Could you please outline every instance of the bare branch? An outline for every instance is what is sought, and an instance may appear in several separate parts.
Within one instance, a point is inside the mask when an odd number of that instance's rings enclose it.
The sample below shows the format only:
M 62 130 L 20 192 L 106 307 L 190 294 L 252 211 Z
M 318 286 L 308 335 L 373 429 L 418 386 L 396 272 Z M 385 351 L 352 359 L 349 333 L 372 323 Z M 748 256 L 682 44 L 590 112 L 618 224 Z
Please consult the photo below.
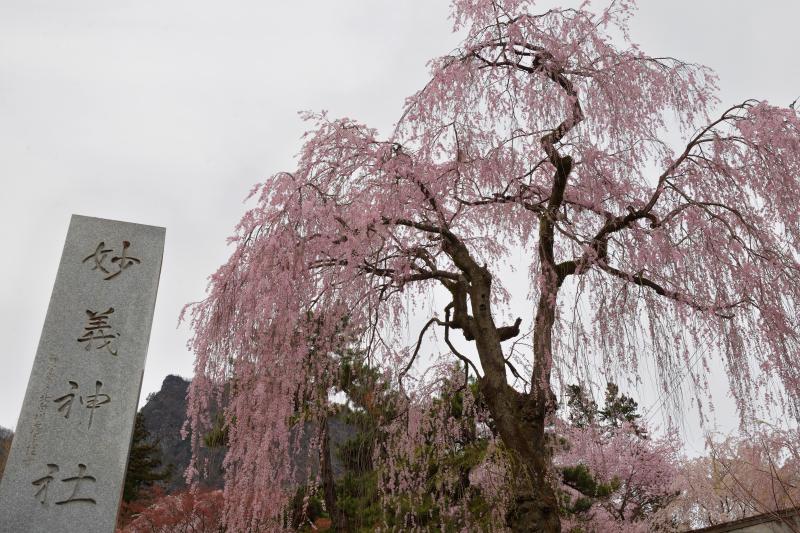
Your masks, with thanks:
M 657 294 L 672 300 L 689 306 L 699 311 L 708 312 L 712 312 L 719 317 L 727 319 L 731 319 L 735 316 L 730 313 L 723 313 L 722 310 L 728 309 L 732 309 L 739 306 L 745 302 L 739 302 L 720 306 L 700 304 L 684 293 L 668 289 L 646 277 L 640 274 L 630 274 L 617 269 L 603 262 L 599 262 L 595 264 L 602 270 L 613 276 L 623 280 L 652 290 Z
M 419 352 L 424 335 L 428 328 L 433 324 L 439 322 L 437 318 L 433 317 L 425 325 L 420 332 L 416 346 L 411 358 L 406 367 L 401 371 L 399 375 L 400 379 L 409 371 L 415 360 Z

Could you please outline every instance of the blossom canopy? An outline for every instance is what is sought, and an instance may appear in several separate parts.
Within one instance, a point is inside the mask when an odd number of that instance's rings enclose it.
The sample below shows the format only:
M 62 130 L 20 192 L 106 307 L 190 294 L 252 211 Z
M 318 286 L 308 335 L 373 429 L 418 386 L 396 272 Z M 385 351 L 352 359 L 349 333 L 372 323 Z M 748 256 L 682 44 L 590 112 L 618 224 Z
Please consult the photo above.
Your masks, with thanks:
M 335 375 L 342 338 L 355 339 L 372 362 L 401 380 L 420 350 L 396 334 L 434 293 L 447 295 L 449 303 L 426 324 L 419 341 L 435 327 L 443 328 L 449 356 L 477 377 L 502 441 L 529 463 L 534 493 L 545 491 L 544 419 L 556 409 L 550 383 L 553 370 L 578 374 L 589 366 L 636 376 L 643 357 L 655 364 L 666 390 L 680 370 L 702 387 L 705 377 L 695 364 L 717 353 L 722 357 L 742 416 L 755 413 L 758 394 L 796 414 L 800 383 L 800 213 L 800 120 L 795 110 L 752 99 L 717 111 L 716 78 L 707 68 L 676 59 L 646 56 L 628 37 L 627 21 L 634 11 L 633 1 L 618 1 L 594 12 L 586 1 L 580 9 L 555 9 L 535 14 L 535 2 L 520 0 L 453 0 L 453 20 L 466 37 L 460 48 L 431 62 L 430 82 L 408 99 L 393 132 L 387 137 L 352 119 L 306 113 L 310 126 L 294 171 L 277 173 L 252 190 L 257 201 L 237 226 L 231 258 L 212 276 L 208 297 L 191 308 L 197 373 L 190 392 L 192 428 L 201 435 L 213 390 L 232 378 L 226 496 L 228 526 L 240 530 L 269 521 L 287 498 L 282 481 L 293 477 L 285 457 L 300 397 L 310 406 L 324 406 Z M 517 254 L 526 259 L 532 313 L 511 323 L 507 307 L 511 293 L 520 291 L 505 278 L 502 264 Z M 500 343 L 531 329 L 534 343 L 527 354 Z M 449 339 L 455 329 L 474 344 L 476 355 L 460 353 Z M 401 382 L 412 400 L 425 400 L 412 381 Z M 673 128 L 684 138 L 679 148 L 664 140 Z

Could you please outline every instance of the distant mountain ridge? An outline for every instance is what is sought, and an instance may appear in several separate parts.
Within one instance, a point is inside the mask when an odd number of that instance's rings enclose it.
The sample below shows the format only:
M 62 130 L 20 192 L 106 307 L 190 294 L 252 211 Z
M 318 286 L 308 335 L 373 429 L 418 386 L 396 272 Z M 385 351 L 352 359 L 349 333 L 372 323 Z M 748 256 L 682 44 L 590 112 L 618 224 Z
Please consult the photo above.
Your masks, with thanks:
M 158 442 L 161 448 L 163 465 L 172 465 L 174 474 L 166 486 L 167 492 L 173 492 L 187 487 L 184 475 L 191 459 L 191 437 L 182 438 L 181 433 L 186 417 L 187 404 L 186 397 L 190 381 L 175 375 L 168 375 L 164 379 L 160 390 L 149 395 L 146 403 L 140 411 L 144 417 L 145 427 L 152 440 Z M 227 448 L 206 449 L 209 466 L 207 477 L 203 479 L 203 484 L 213 488 L 222 488 L 224 483 L 222 467 L 222 462 Z
M 146 428 L 152 439 L 160 444 L 163 464 L 172 465 L 174 472 L 173 476 L 166 486 L 167 492 L 173 492 L 187 487 L 184 474 L 191 460 L 191 437 L 181 439 L 181 430 L 186 419 L 187 402 L 186 398 L 190 381 L 175 375 L 168 375 L 164 379 L 160 390 L 149 395 L 146 403 L 141 410 Z M 344 422 L 341 416 L 333 416 L 328 420 L 332 458 L 331 465 L 334 477 L 339 478 L 344 473 L 344 466 L 338 457 L 336 451 L 343 443 L 355 436 L 356 429 Z M 306 422 L 300 441 L 300 448 L 292 455 L 296 467 L 298 482 L 307 476 L 309 465 L 313 474 L 318 467 L 318 457 L 315 453 L 311 458 L 306 451 L 312 436 L 316 433 L 316 425 Z M 208 460 L 208 471 L 201 483 L 212 488 L 222 488 L 224 484 L 224 474 L 222 466 L 227 447 L 222 446 L 211 449 L 204 448 L 204 459 Z

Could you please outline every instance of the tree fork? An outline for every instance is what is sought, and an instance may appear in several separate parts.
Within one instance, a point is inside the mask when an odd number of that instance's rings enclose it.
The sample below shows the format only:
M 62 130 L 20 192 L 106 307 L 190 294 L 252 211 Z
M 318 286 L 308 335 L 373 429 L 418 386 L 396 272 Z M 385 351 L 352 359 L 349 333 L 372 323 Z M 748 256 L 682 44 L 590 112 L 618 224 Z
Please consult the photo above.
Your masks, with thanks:
M 561 531 L 558 513 L 557 497 L 548 479 L 550 453 L 544 430 L 547 416 L 555 406 L 551 391 L 549 395 L 520 393 L 507 384 L 505 372 L 505 359 L 501 347 L 502 337 L 492 317 L 490 301 L 492 277 L 487 268 L 477 266 L 465 248 L 457 250 L 464 265 L 472 266 L 468 293 L 473 315 L 470 323 L 478 352 L 485 374 L 480 380 L 480 387 L 504 443 L 509 449 L 513 451 L 523 467 L 524 476 L 521 485 L 516 488 L 515 504 L 506 517 L 507 524 L 513 532 L 538 531 L 549 533 Z M 550 313 L 550 327 L 555 314 Z M 549 379 L 546 388 L 549 393 Z

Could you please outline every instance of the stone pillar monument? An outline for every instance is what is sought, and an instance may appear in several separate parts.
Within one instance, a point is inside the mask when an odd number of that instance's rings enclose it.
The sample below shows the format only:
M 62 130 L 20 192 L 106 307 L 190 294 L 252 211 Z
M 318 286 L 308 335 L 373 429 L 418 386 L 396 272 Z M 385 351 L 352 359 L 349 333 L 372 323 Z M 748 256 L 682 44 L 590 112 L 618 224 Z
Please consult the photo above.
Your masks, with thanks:
M 137 408 L 160 274 L 165 234 L 164 228 L 73 215 L 71 222 L 11 450 L 0 487 L 0 533 L 47 532 L 113 533 L 119 508 L 135 413 Z M 8 357 L 23 357 L 22 353 L 4 355 Z

